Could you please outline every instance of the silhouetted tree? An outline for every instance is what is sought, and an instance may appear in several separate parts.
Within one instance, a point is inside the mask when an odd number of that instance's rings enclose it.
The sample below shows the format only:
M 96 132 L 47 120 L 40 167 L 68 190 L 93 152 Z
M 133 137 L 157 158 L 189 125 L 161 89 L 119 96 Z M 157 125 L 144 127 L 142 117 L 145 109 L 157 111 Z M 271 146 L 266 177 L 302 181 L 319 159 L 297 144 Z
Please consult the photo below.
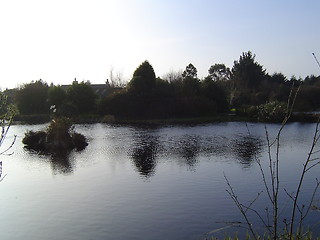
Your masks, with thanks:
M 266 73 L 262 66 L 255 61 L 255 56 L 250 51 L 244 53 L 240 56 L 239 61 L 234 61 L 234 65 L 232 69 L 232 73 L 231 78 L 232 82 L 231 97 L 230 103 L 234 106 L 239 106 L 245 104 L 260 104 L 265 100 L 265 96 L 261 96 L 257 95 L 258 91 L 257 91 L 262 82 L 266 79 Z
M 67 95 L 64 89 L 60 86 L 53 86 L 49 88 L 48 95 L 48 101 L 50 105 L 54 105 L 57 107 L 55 108 L 59 108 L 65 103 L 67 96 Z
M 16 88 L 12 89 L 7 89 L 3 91 L 3 93 L 7 98 L 6 100 L 7 104 L 15 104 L 16 99 L 15 101 L 15 99 L 18 89 Z
M 182 93 L 184 97 L 191 97 L 197 95 L 198 95 L 200 88 L 200 82 L 198 78 L 197 77 L 197 69 L 190 63 L 191 64 L 187 65 L 185 70 L 182 75 L 183 79 L 182 84 Z
M 240 90 L 242 89 L 246 89 L 255 90 L 264 79 L 266 77 L 266 73 L 262 66 L 258 63 L 255 60 L 255 55 L 254 55 L 249 51 L 244 53 L 240 56 L 239 61 L 235 61 L 232 70 L 232 81 L 234 81 L 235 88 Z
M 318 86 L 302 85 L 296 100 L 295 109 L 299 111 L 310 111 L 319 110 L 320 108 L 320 97 L 319 99 L 320 93 L 320 87 Z
M 218 82 L 214 81 L 209 77 L 206 77 L 201 83 L 201 95 L 205 97 L 210 104 L 211 106 L 209 109 L 211 108 L 211 114 L 213 113 L 220 112 L 224 112 L 228 110 L 228 106 L 227 93 L 225 89 Z M 215 110 L 215 112 L 212 111 Z
M 195 66 L 190 63 L 191 64 L 187 65 L 185 70 L 182 74 L 182 76 L 184 79 L 187 78 L 197 78 L 197 70 Z
M 301 77 L 297 78 L 294 74 L 287 82 L 286 80 L 286 84 L 289 86 L 295 85 L 296 86 L 300 85 L 303 81 L 303 79 Z
M 128 90 L 132 93 L 137 96 L 141 96 L 145 97 L 152 94 L 152 92 L 154 89 L 156 81 L 156 76 L 153 68 L 148 61 L 144 61 L 135 71 L 131 80 L 128 85 Z
M 224 65 L 226 64 L 215 64 L 210 67 L 208 71 L 209 72 L 209 76 L 212 80 L 217 81 L 226 81 L 230 80 L 231 74 L 231 72 L 229 68 Z
M 90 82 L 85 82 L 83 81 L 79 83 L 75 80 L 72 84 L 67 91 L 67 95 L 69 100 L 72 105 L 76 107 L 77 110 L 79 114 L 93 112 L 95 109 L 95 102 L 96 96 L 91 86 Z
M 311 76 L 307 76 L 304 80 L 304 84 L 311 85 L 315 85 L 320 86 L 320 76 L 316 76 L 312 75 Z
M 286 76 L 284 74 L 280 73 L 273 73 L 275 74 L 271 75 L 270 81 L 274 83 L 280 84 L 284 84 L 287 80 Z
M 182 85 L 182 92 L 184 97 L 190 97 L 198 95 L 200 91 L 200 83 L 199 79 L 195 78 L 188 77 L 184 79 Z
M 317 110 L 317 112 L 320 108 L 320 76 L 316 76 L 312 75 L 311 76 L 307 76 L 304 80 L 296 100 L 295 109 L 298 111 L 312 111 Z M 289 82 L 292 84 L 293 81 L 296 85 L 300 83 L 301 79 L 297 80 L 294 76 L 293 78 L 291 78 Z
M 134 110 L 135 110 L 133 98 L 124 88 L 123 90 L 115 92 L 103 99 L 99 101 L 98 106 L 98 110 L 99 114 L 104 115 L 113 115 L 117 117 L 124 118 L 129 118 L 134 116 Z
M 27 84 L 24 84 L 16 93 L 16 102 L 19 110 L 21 114 L 40 114 L 47 113 L 49 112 L 49 108 L 47 100 L 48 88 L 48 84 L 43 81 L 41 79 Z

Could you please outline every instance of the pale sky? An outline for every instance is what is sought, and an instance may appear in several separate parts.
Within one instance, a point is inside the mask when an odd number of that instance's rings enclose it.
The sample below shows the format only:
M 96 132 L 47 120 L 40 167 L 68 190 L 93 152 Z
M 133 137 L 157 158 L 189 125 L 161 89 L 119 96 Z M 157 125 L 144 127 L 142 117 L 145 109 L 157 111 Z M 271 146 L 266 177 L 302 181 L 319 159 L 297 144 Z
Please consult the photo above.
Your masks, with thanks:
M 121 72 L 126 80 L 130 79 L 134 71 L 144 60 L 148 60 L 153 66 L 157 76 L 162 76 L 170 71 L 183 70 L 190 62 L 197 68 L 199 77 L 205 77 L 210 66 L 216 63 L 223 63 L 231 68 L 234 60 L 238 60 L 242 52 L 251 51 L 256 55 L 256 60 L 270 73 L 281 72 L 289 77 L 293 75 L 304 77 L 311 74 L 320 75 L 320 70 L 312 55 L 313 51 L 320 58 L 320 1 L 316 0 L 184 0 L 50 0 L 0 0 L 0 89 L 12 88 L 41 78 L 49 84 L 70 84 L 75 77 L 78 81 L 89 80 L 93 83 L 104 83 L 109 76 L 109 72 L 112 67 L 115 72 Z

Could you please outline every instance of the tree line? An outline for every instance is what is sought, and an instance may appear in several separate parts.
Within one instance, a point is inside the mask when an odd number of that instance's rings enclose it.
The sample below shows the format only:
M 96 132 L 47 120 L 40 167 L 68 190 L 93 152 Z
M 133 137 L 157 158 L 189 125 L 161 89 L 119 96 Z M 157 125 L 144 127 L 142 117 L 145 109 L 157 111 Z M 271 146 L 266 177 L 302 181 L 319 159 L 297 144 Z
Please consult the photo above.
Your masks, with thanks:
M 146 60 L 135 70 L 131 79 L 126 85 L 119 87 L 114 84 L 106 83 L 108 88 L 108 94 L 104 96 L 98 96 L 93 89 L 90 82 L 81 82 L 75 81 L 68 87 L 49 85 L 44 81 L 40 80 L 25 84 L 16 89 L 3 91 L 9 96 L 10 101 L 16 105 L 21 115 L 49 114 L 53 112 L 58 115 L 71 117 L 75 116 L 93 114 L 102 116 L 111 115 L 120 119 L 143 119 L 197 117 L 210 116 L 226 113 L 233 109 L 243 113 L 258 116 L 261 109 L 268 110 L 272 114 L 277 108 L 279 113 L 284 109 L 292 87 L 296 88 L 302 83 L 295 105 L 295 111 L 311 111 L 320 109 L 320 76 L 309 75 L 304 79 L 294 77 L 288 78 L 283 73 L 275 73 L 271 75 L 255 60 L 255 55 L 249 51 L 243 53 L 234 63 L 231 69 L 221 63 L 212 65 L 208 70 L 208 75 L 201 80 L 197 74 L 197 68 L 192 64 L 187 65 L 184 71 L 179 72 L 171 71 L 161 78 L 157 77 L 151 64 Z

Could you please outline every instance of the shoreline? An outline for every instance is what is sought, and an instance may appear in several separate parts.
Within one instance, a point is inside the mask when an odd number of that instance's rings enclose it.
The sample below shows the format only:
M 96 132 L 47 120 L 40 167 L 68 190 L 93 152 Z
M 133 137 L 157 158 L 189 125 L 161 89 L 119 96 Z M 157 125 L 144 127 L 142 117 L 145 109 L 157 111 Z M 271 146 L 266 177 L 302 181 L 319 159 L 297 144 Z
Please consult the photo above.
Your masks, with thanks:
M 282 123 L 280 122 L 263 122 L 251 117 L 241 115 L 233 114 L 221 114 L 221 115 L 201 117 L 168 118 L 141 119 L 124 119 L 111 117 L 103 117 L 98 115 L 82 116 L 78 116 L 71 119 L 76 124 L 91 124 L 96 123 L 117 124 L 121 125 L 132 124 L 143 125 L 141 124 L 150 125 L 161 125 L 198 124 L 202 124 L 224 122 L 243 122 L 266 123 Z M 50 115 L 42 114 L 44 115 L 20 115 L 16 116 L 13 122 L 13 125 L 24 124 L 40 124 L 49 123 L 52 119 Z M 312 123 L 316 123 L 319 119 L 319 114 L 294 113 L 291 117 L 288 122 Z

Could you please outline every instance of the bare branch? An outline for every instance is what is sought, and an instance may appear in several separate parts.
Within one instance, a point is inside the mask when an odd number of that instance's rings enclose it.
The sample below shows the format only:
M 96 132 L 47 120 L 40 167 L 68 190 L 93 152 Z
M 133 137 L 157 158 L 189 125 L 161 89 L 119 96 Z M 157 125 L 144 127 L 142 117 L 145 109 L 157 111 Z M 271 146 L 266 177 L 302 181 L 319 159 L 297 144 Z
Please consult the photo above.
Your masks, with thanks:
M 269 229 L 273 226 L 271 226 L 267 223 L 265 221 L 261 215 L 258 211 L 249 207 L 247 207 L 243 205 L 242 206 L 248 210 L 245 211 L 249 210 L 255 213 L 261 221 L 266 228 L 267 228 L 270 233 L 272 233 L 271 229 Z
M 312 143 L 309 151 L 308 156 L 303 167 L 299 182 L 297 187 L 295 196 L 294 197 L 294 201 L 292 209 L 291 219 L 290 228 L 289 237 L 292 237 L 293 235 L 293 226 L 294 224 L 296 211 L 298 207 L 298 204 L 297 204 L 304 179 L 305 175 L 310 168 L 309 169 L 308 164 L 310 161 L 312 153 L 313 152 L 317 142 L 318 138 L 319 124 L 319 120 L 316 125 L 315 133 L 314 134 Z M 300 227 L 298 230 L 299 234 L 301 230 L 301 224 Z M 316 190 L 318 187 L 317 185 Z M 312 167 L 316 165 L 311 166 Z
M 263 182 L 268 196 L 270 201 L 273 202 L 273 200 L 270 192 L 269 187 L 267 183 L 264 171 L 260 162 L 261 161 L 258 161 L 258 165 L 260 169 L 260 171 L 262 175 Z
M 14 135 L 14 138 L 11 144 L 7 149 L 0 153 L 0 155 L 6 154 L 7 155 L 11 155 L 14 153 L 7 154 L 7 153 L 13 146 L 16 140 L 16 137 L 18 136 Z
M 250 209 L 251 207 L 254 203 L 255 202 L 259 199 L 260 195 L 264 192 L 262 191 L 258 193 L 255 199 L 252 200 L 248 207 L 245 208 Z
M 307 172 L 308 171 L 314 167 L 320 164 L 320 161 L 316 163 L 307 168 L 306 169 L 305 171 Z
M 228 189 L 226 190 L 235 203 L 238 208 L 240 212 L 243 216 L 250 231 L 255 240 L 257 240 L 258 239 L 256 234 L 248 217 L 245 210 L 244 210 L 242 205 L 239 201 L 236 194 L 235 193 L 232 186 L 231 185 L 227 177 L 224 172 L 224 177 L 226 181 L 229 188 L 229 191 Z
M 312 206 L 312 204 L 314 200 L 316 193 L 320 185 L 320 181 L 319 183 L 318 179 L 316 179 L 316 185 L 313 192 L 311 199 L 307 208 L 307 210 L 302 219 L 303 221 L 308 214 Z

